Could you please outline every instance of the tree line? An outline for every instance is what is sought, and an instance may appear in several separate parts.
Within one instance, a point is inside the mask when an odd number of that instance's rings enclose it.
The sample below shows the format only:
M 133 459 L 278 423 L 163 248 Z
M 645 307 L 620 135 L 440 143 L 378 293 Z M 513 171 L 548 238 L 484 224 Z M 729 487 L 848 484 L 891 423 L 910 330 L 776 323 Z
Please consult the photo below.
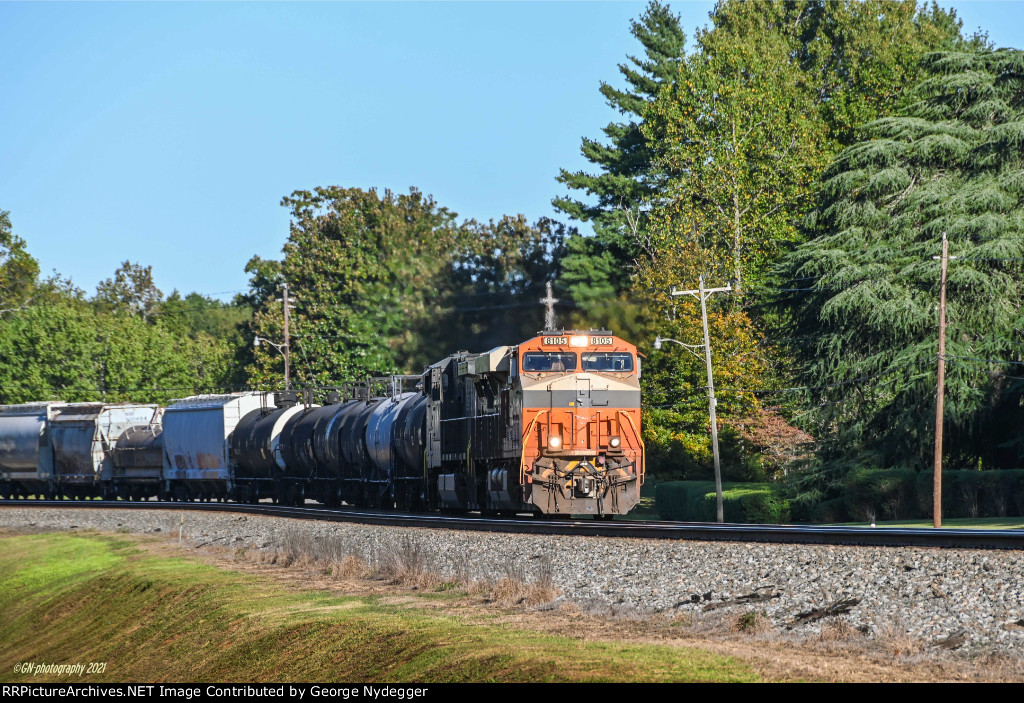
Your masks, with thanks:
M 580 144 L 589 169 L 560 172 L 553 204 L 567 222 L 508 215 L 484 222 L 463 219 L 414 187 L 407 194 L 331 185 L 285 196 L 292 223 L 280 258 L 249 260 L 250 288 L 229 303 L 155 289 L 151 268 L 127 261 L 90 296 L 59 277 L 43 278 L 5 212 L 0 217 L 0 399 L 9 403 L 38 398 L 164 400 L 185 394 L 180 388 L 279 388 L 283 361 L 273 345 L 253 346 L 254 337 L 283 342 L 282 281 L 290 288 L 292 377 L 296 386 L 324 388 L 378 373 L 411 372 L 458 349 L 482 350 L 531 336 L 542 327 L 544 284 L 553 281 L 565 327 L 611 328 L 644 351 L 645 431 L 652 469 L 668 477 L 701 479 L 710 474 L 710 451 L 704 361 L 676 346 L 653 350 L 656 335 L 699 345 L 703 338 L 698 306 L 671 289 L 731 283 L 733 291 L 710 299 L 709 321 L 726 479 L 784 481 L 798 506 L 818 504 L 842 492 L 851 475 L 874 469 L 928 470 L 934 429 L 939 245 L 944 232 L 950 243 L 946 461 L 958 470 L 1018 468 L 1022 465 L 1024 218 L 1022 53 L 992 46 L 984 34 L 967 35 L 954 11 L 905 0 L 722 0 L 690 39 L 669 5 L 654 0 L 628 27 L 641 50 L 619 66 L 619 78 L 598 87 L 619 118 Z

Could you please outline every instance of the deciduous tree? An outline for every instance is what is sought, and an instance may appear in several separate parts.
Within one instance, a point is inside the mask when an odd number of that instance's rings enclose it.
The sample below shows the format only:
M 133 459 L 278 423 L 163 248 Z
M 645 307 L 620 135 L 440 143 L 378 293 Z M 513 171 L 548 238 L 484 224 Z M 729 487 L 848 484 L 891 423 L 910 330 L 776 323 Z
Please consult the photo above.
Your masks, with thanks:
M 30 298 L 35 287 L 39 272 L 39 264 L 27 251 L 25 242 L 13 233 L 9 212 L 0 210 L 0 313 L 18 308 Z
M 151 266 L 145 266 L 125 260 L 116 271 L 114 277 L 106 279 L 97 286 L 96 301 L 104 308 L 120 313 L 137 316 L 144 320 L 153 312 L 164 296 L 154 283 Z

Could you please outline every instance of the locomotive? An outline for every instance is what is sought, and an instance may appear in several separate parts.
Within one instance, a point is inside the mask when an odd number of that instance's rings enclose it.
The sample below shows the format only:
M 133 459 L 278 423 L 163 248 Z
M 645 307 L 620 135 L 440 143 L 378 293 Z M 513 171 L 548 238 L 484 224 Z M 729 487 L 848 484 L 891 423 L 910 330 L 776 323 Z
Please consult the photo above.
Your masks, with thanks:
M 605 519 L 626 513 L 638 502 L 644 477 L 644 449 L 640 432 L 640 358 L 635 347 L 606 330 L 573 331 L 547 330 L 518 345 L 498 347 L 483 353 L 459 352 L 427 367 L 421 375 L 372 378 L 331 391 L 323 405 L 314 404 L 311 392 L 253 392 L 192 396 L 161 408 L 152 405 L 48 402 L 0 407 L 0 497 L 220 500 L 254 503 L 268 499 L 280 504 L 303 505 L 310 499 L 327 506 L 343 505 L 406 510 L 477 511 L 486 514 L 588 515 Z

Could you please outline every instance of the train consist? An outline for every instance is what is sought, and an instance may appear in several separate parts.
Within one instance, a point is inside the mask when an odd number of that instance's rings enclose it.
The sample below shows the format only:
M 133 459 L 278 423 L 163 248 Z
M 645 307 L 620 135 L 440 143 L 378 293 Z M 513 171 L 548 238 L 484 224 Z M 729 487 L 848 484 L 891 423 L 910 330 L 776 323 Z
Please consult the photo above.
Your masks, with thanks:
M 487 514 L 591 515 L 602 519 L 626 513 L 638 502 L 644 471 L 640 423 L 640 361 L 635 347 L 606 331 L 546 331 L 518 346 L 503 346 L 481 354 L 458 352 L 428 367 L 421 376 L 372 379 L 331 393 L 323 407 L 312 403 L 310 394 L 253 392 L 188 397 L 161 409 L 155 405 L 45 402 L 0 407 L 0 498 L 94 498 L 138 500 L 230 500 L 252 503 L 266 499 L 297 506 L 311 499 L 328 506 L 346 505 L 410 510 L 477 511 Z

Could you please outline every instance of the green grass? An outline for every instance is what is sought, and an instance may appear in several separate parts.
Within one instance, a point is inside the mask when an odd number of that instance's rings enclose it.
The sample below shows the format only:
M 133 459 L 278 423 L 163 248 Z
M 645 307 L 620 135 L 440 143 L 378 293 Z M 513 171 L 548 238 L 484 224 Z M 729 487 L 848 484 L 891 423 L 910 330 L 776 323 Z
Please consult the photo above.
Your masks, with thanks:
M 1004 518 L 962 518 L 944 519 L 942 523 L 943 527 L 954 528 L 985 529 L 1024 529 L 1024 518 L 1018 517 L 1008 517 Z M 912 520 L 880 521 L 875 523 L 877 527 L 899 527 L 922 528 L 933 526 L 933 521 L 929 519 Z M 843 526 L 855 526 L 866 527 L 871 523 L 857 522 L 848 523 L 834 523 Z
M 615 642 L 592 642 L 477 622 L 403 605 L 386 605 L 371 597 L 340 597 L 320 592 L 287 590 L 268 578 L 221 570 L 185 559 L 157 557 L 122 538 L 93 535 L 52 534 L 0 537 L 0 663 L 0 682 L 44 680 L 12 673 L 15 662 L 58 663 L 109 662 L 105 673 L 76 679 L 81 682 L 191 681 L 388 681 L 392 682 L 507 681 L 755 681 L 758 675 L 742 662 L 696 649 Z

